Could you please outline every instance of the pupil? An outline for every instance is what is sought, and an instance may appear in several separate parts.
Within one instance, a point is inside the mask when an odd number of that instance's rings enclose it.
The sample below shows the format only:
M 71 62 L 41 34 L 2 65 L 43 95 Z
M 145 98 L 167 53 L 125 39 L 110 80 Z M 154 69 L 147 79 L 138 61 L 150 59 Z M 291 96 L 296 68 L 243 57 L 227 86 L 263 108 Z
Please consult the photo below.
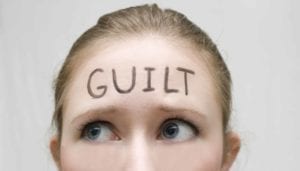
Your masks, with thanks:
M 166 138 L 174 138 L 178 133 L 178 125 L 174 123 L 169 123 L 166 127 L 163 133 Z
M 99 135 L 101 131 L 100 127 L 93 127 L 89 129 L 88 137 L 91 139 L 96 139 Z

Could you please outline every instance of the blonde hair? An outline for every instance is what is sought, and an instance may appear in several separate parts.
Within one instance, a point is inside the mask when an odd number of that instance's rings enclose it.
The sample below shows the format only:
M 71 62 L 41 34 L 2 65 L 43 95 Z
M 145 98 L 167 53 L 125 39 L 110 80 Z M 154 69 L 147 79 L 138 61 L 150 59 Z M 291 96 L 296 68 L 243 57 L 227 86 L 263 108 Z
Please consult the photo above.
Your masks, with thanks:
M 142 5 L 119 10 L 105 15 L 99 18 L 98 22 L 79 37 L 73 45 L 68 55 L 65 60 L 56 80 L 54 81 L 55 99 L 55 109 L 53 117 L 53 122 L 56 127 L 59 140 L 61 137 L 62 132 L 64 95 L 71 78 L 71 74 L 74 74 L 75 66 L 78 62 L 79 58 L 84 58 L 84 56 L 79 56 L 78 53 L 84 49 L 90 46 L 98 40 L 106 38 L 112 38 L 130 34 L 135 35 L 141 33 L 155 33 L 177 39 L 184 40 L 190 43 L 200 51 L 208 52 L 209 55 L 204 57 L 208 61 L 209 69 L 210 70 L 215 83 L 219 102 L 221 103 L 224 133 L 227 128 L 231 111 L 231 77 L 226 65 L 216 46 L 210 38 L 204 31 L 194 24 L 184 15 L 176 11 L 169 9 L 161 9 L 155 4 L 150 5 Z

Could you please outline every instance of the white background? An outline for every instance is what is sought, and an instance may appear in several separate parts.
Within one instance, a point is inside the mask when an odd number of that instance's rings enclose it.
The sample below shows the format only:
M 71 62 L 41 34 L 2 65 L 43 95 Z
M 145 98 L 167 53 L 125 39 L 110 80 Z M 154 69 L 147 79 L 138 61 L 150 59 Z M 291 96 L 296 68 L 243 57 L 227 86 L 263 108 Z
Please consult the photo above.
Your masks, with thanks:
M 300 94 L 300 49 L 300 16 L 300 3 L 296 0 L 227 0 L 208 0 L 206 1 L 162 1 L 157 3 L 162 7 L 172 8 L 182 12 L 208 33 L 217 44 L 227 63 L 232 74 L 234 83 L 234 107 L 232 125 L 240 134 L 243 142 L 241 152 L 233 170 L 238 171 L 300 171 L 300 106 L 299 102 Z M 7 0 L 0 0 L 0 171 L 52 171 L 56 170 L 47 147 L 50 134 L 50 123 L 53 110 L 53 96 L 51 88 L 51 83 L 75 39 L 91 26 L 95 24 L 99 16 L 111 11 L 129 6 L 146 3 L 146 1 L 103 1 L 97 0 L 89 1 L 29 0 L 25 1 Z

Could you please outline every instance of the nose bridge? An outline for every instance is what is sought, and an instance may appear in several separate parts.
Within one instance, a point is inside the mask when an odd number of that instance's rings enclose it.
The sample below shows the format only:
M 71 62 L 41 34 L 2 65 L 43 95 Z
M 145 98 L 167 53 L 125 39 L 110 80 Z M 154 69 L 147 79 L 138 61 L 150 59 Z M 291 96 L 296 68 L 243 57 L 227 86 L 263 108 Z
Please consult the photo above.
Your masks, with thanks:
M 127 153 L 128 151 L 127 158 L 127 166 L 128 166 L 126 170 L 135 171 L 154 171 L 153 166 L 151 158 L 151 145 L 147 140 L 145 134 L 144 135 L 143 131 L 135 131 L 134 135 L 133 135 L 131 140 L 128 146 Z

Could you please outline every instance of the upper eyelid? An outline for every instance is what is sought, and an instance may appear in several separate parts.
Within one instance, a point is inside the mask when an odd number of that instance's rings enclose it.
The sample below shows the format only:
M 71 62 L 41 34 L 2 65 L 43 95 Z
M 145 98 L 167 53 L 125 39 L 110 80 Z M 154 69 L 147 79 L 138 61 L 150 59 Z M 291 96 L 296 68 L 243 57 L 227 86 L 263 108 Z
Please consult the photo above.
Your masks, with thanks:
M 201 128 L 199 126 L 189 119 L 188 119 L 185 117 L 177 115 L 172 114 L 171 116 L 166 116 L 166 118 L 163 118 L 159 125 L 159 128 L 161 128 L 163 124 L 164 124 L 169 121 L 174 120 L 178 120 L 186 123 L 191 126 L 197 130 L 201 130 Z M 114 129 L 116 129 L 113 124 L 109 121 L 96 116 L 97 117 L 90 117 L 81 123 L 78 124 L 77 129 L 77 130 L 81 131 L 89 124 L 93 124 L 91 123 L 98 122 L 107 123 L 108 126 Z
M 91 109 L 88 110 L 82 113 L 77 115 L 70 123 L 72 124 L 70 125 L 77 125 L 81 123 L 84 123 L 89 121 L 94 120 L 98 118 L 107 114 L 113 114 L 118 112 L 118 110 L 114 107 L 109 105 L 109 106 L 101 108 Z

